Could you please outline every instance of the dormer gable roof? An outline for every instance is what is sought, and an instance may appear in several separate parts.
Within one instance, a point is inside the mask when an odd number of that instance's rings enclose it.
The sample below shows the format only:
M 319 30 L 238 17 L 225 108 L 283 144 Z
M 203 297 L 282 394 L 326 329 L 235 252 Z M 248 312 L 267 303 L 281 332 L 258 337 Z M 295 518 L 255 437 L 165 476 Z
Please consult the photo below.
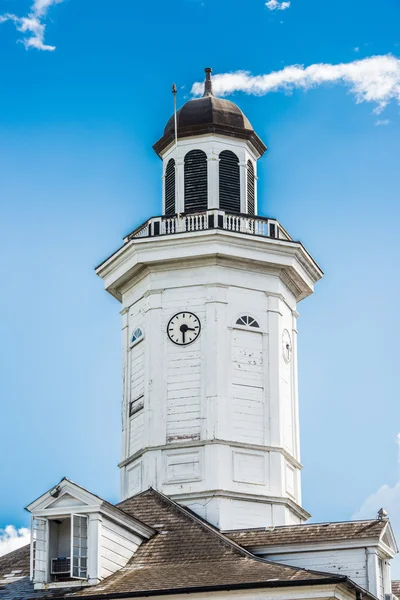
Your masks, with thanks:
M 64 477 L 61 481 L 27 506 L 26 510 L 31 513 L 34 518 L 41 518 L 52 517 L 68 513 L 78 513 L 82 512 L 86 514 L 95 513 L 100 513 L 132 531 L 143 539 L 148 539 L 155 533 L 154 529 L 98 496 L 79 485 Z

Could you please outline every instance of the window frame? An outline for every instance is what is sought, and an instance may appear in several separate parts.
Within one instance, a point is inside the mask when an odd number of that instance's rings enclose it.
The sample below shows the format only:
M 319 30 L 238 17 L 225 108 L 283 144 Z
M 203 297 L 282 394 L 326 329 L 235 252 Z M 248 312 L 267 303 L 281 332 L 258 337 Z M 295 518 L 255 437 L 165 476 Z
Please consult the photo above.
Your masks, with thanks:
M 137 326 L 133 328 L 133 332 L 130 336 L 129 348 L 131 349 L 145 339 L 145 333 L 143 327 L 139 326 Z M 133 341 L 132 340 L 133 336 L 135 335 L 138 330 L 142 333 Z
M 262 332 L 262 329 L 257 318 L 252 316 L 249 314 L 245 314 L 241 313 L 240 316 L 239 316 L 235 318 L 235 322 L 233 327 L 255 332 Z M 242 319 L 251 319 L 255 325 L 254 324 L 246 323 L 240 323 L 238 322 Z
M 30 563 L 31 579 L 34 584 L 51 585 L 58 583 L 52 579 L 51 566 L 51 561 L 56 558 L 61 558 L 50 556 L 50 534 L 51 530 L 49 522 L 59 519 L 70 519 L 70 556 L 64 557 L 70 561 L 70 567 L 68 580 L 80 581 L 88 581 L 89 577 L 89 556 L 90 552 L 89 535 L 89 515 L 67 512 L 56 515 L 52 515 L 48 517 L 32 517 L 31 530 L 31 552 Z M 77 518 L 86 520 L 86 555 L 79 554 L 77 557 L 74 557 L 74 536 L 74 525 L 76 517 Z M 78 569 L 86 568 L 86 575 L 74 575 L 74 558 L 77 558 L 79 563 Z M 44 547 L 38 551 L 43 555 L 37 559 L 37 544 L 38 540 Z M 34 532 L 42 532 L 44 536 L 40 540 Z M 81 567 L 81 559 L 86 560 L 86 567 Z M 35 564 L 37 560 L 39 561 L 42 568 L 38 569 Z M 43 528 L 36 527 L 35 523 L 43 523 Z M 41 573 L 40 577 L 35 576 L 35 573 Z M 68 585 L 75 585 L 70 581 Z M 84 546 L 79 547 L 84 549 Z

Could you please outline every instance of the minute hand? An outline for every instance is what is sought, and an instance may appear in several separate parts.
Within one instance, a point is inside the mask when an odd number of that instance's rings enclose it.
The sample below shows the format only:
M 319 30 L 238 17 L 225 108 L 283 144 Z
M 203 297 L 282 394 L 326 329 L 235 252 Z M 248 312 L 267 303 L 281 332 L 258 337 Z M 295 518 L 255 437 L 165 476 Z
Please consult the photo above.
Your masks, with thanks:
M 196 329 L 192 328 L 187 327 L 187 331 L 196 331 L 194 330 Z

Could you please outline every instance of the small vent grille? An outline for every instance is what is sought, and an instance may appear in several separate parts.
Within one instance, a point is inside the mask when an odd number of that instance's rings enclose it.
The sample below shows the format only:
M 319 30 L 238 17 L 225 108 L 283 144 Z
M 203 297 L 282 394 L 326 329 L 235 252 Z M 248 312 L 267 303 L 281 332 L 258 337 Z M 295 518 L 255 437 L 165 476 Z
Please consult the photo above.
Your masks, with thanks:
M 167 165 L 165 179 L 165 215 L 173 215 L 176 213 L 175 206 L 175 161 L 172 159 L 170 159 Z
M 249 215 L 255 215 L 255 179 L 254 168 L 253 163 L 249 160 L 247 164 L 248 168 L 247 171 L 247 211 Z
M 185 205 L 185 213 L 196 212 L 206 211 L 208 207 L 207 192 L 207 156 L 202 150 L 193 150 L 185 155 L 184 173 L 185 183 L 184 187 Z
M 238 158 L 232 151 L 224 151 L 220 153 L 219 172 L 219 203 L 220 209 L 233 213 L 240 213 L 240 171 Z
M 54 575 L 69 575 L 70 573 L 70 558 L 57 558 L 51 560 L 51 574 Z

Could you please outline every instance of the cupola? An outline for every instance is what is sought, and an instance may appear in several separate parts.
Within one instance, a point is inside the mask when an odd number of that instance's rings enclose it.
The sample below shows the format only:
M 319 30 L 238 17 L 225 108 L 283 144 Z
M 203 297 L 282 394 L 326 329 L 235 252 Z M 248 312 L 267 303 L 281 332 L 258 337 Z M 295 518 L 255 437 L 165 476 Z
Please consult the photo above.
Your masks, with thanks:
M 192 99 L 185 104 L 168 120 L 162 138 L 154 145 L 154 149 L 163 161 L 163 214 L 167 216 L 178 214 L 197 213 L 218 209 L 227 213 L 257 215 L 257 160 L 266 152 L 266 147 L 254 130 L 250 122 L 238 106 L 227 99 L 214 97 L 212 88 L 211 69 L 207 67 L 203 97 Z

